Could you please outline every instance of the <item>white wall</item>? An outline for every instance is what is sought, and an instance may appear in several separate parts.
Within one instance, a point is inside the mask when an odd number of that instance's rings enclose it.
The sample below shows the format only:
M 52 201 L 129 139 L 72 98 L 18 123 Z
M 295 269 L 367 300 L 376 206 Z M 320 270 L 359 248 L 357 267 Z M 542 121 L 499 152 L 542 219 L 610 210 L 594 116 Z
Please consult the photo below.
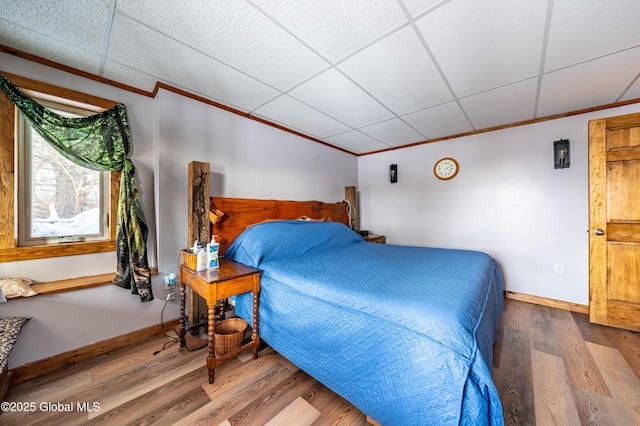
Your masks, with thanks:
M 387 243 L 394 244 L 468 249 L 485 251 L 494 257 L 502 267 L 506 289 L 514 292 L 588 305 L 588 120 L 640 111 L 638 104 L 428 144 L 360 157 L 358 163 L 358 184 L 360 227 L 387 236 Z M 460 171 L 452 181 L 439 181 L 433 174 L 433 164 L 441 157 L 454 157 L 460 165 Z M 553 140 L 570 139 L 571 165 L 568 169 L 553 169 Z M 398 163 L 398 184 L 388 183 L 388 165 Z M 557 264 L 564 265 L 564 276 L 556 275 L 553 268 Z
M 12 368 L 160 323 L 165 295 L 163 280 L 166 273 L 177 270 L 179 250 L 186 246 L 186 210 L 187 164 L 193 160 L 210 162 L 212 171 L 212 193 L 216 195 L 261 198 L 314 199 L 337 201 L 344 199 L 344 186 L 357 184 L 357 157 L 330 148 L 239 116 L 163 90 L 153 99 L 0 53 L 0 71 L 16 74 L 123 103 L 127 106 L 133 141 L 132 159 L 137 171 L 137 181 L 150 230 L 148 251 L 150 265 L 159 267 L 160 275 L 151 278 L 156 301 L 141 303 L 138 296 L 113 285 L 23 299 L 15 299 L 0 305 L 0 316 L 23 316 L 34 317 L 26 325 L 9 359 Z M 36 281 L 48 281 L 111 272 L 115 272 L 115 252 L 110 253 L 28 261 L 0 263 L 0 277 L 26 276 Z M 170 301 L 164 312 L 164 321 L 178 317 L 178 304 Z
M 159 167 L 157 196 L 159 235 L 159 264 L 161 274 L 176 270 L 180 250 L 194 243 L 187 241 L 187 177 L 188 163 L 195 160 L 210 163 L 211 195 L 216 196 L 271 199 L 314 200 L 337 202 L 344 199 L 344 187 L 357 184 L 357 157 L 220 109 L 204 107 L 201 103 L 161 89 L 157 97 L 157 113 L 159 117 L 159 138 L 156 145 Z

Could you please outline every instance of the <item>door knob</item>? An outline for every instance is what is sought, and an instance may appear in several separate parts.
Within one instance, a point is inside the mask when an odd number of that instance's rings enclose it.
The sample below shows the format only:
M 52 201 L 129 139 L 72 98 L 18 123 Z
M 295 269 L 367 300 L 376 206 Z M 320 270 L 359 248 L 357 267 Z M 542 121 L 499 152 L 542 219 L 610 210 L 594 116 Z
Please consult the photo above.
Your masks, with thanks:
M 593 233 L 596 235 L 600 236 L 605 234 L 605 231 L 601 229 L 597 228 L 599 229 L 595 229 L 594 228 Z

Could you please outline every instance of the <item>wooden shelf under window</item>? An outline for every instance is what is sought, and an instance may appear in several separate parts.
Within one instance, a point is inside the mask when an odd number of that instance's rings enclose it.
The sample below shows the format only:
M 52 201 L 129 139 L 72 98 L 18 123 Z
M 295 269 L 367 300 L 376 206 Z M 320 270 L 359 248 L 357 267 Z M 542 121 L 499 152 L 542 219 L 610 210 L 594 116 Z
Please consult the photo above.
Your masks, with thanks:
M 115 276 L 115 273 L 102 274 L 54 281 L 34 283 L 30 287 L 40 295 L 58 293 L 89 288 L 110 284 L 111 284 Z M 151 275 L 157 275 L 158 273 L 157 269 L 151 269 Z M 17 299 L 25 299 L 25 297 L 18 297 Z M 9 301 L 13 299 L 6 299 Z M 36 295 L 30 297 L 36 297 Z

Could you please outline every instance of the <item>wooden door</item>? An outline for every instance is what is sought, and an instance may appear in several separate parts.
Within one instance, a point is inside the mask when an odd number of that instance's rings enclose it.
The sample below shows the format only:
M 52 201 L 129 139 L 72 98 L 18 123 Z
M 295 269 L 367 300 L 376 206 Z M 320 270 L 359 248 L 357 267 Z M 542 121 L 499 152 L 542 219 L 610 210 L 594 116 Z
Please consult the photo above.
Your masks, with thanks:
M 590 242 L 590 322 L 640 331 L 640 113 L 589 121 Z

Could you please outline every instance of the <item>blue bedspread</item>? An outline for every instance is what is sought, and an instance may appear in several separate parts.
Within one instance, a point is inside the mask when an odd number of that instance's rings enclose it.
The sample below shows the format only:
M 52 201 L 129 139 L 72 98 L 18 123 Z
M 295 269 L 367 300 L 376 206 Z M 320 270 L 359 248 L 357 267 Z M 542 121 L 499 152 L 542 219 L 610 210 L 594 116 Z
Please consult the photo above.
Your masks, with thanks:
M 282 221 L 264 223 L 247 228 L 226 251 L 226 258 L 261 269 L 260 335 L 274 349 L 383 425 L 421 425 L 432 424 L 503 425 L 500 400 L 491 376 L 492 351 L 503 306 L 503 290 L 501 274 L 495 261 L 484 252 L 386 245 L 367 242 L 343 224 L 327 222 Z M 252 300 L 249 294 L 237 297 L 236 313 L 252 324 Z

